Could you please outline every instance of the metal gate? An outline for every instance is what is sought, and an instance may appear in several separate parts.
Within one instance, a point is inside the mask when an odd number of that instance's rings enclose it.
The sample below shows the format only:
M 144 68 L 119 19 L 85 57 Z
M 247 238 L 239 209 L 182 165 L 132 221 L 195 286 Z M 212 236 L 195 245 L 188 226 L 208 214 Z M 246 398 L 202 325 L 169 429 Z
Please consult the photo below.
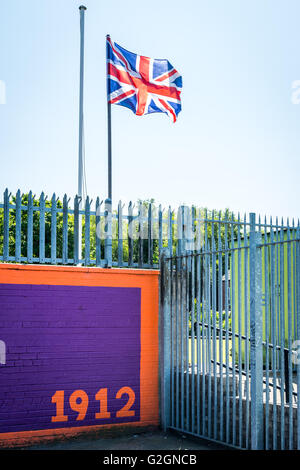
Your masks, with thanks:
M 174 255 L 164 250 L 161 259 L 161 283 L 160 287 L 161 321 L 160 329 L 161 333 L 161 418 L 164 429 L 172 429 L 243 449 L 300 449 L 300 403 L 297 396 L 300 385 L 300 361 L 298 355 L 300 341 L 300 265 L 299 226 L 255 221 L 255 214 L 250 214 L 250 220 L 206 218 L 186 218 L 186 228 L 185 250 Z

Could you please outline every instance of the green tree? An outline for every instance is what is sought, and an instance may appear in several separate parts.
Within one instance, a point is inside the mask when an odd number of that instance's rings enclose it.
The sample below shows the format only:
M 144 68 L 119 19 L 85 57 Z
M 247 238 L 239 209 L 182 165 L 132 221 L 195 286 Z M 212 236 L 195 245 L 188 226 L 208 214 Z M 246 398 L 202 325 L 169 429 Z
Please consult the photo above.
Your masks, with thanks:
M 225 243 L 232 235 L 236 237 L 239 229 L 234 216 L 229 216 L 229 210 L 218 212 L 205 209 L 198 210 L 198 214 L 193 207 L 194 221 L 194 231 L 200 233 L 201 244 L 208 242 L 211 248 L 214 243 L 215 250 L 221 250 Z M 148 263 L 148 255 L 149 241 L 147 235 L 148 231 L 147 220 L 150 204 L 152 209 L 154 224 L 154 236 L 152 240 L 153 265 L 158 265 L 159 259 L 158 222 L 157 223 L 158 213 L 154 199 L 138 200 L 135 206 L 133 248 L 133 262 L 138 264 L 139 258 L 140 243 L 138 237 L 139 226 L 136 212 L 142 209 L 145 220 L 142 228 L 144 236 L 141 242 L 143 249 L 143 264 Z M 45 200 L 45 258 L 51 258 L 51 200 Z M 33 210 L 33 258 L 39 258 L 40 220 L 39 210 Z M 56 239 L 57 258 L 62 258 L 63 242 L 63 212 L 56 212 Z M 16 209 L 10 209 L 9 220 L 9 253 L 12 257 L 15 252 L 16 218 Z M 27 210 L 21 210 L 21 257 L 27 257 L 27 231 L 28 215 Z M 73 260 L 74 252 L 74 214 L 68 213 L 68 258 Z M 96 215 L 90 215 L 90 257 L 92 261 L 96 258 Z M 128 233 L 127 221 L 123 220 L 123 261 L 127 263 L 129 256 Z M 3 253 L 3 232 L 4 212 L 3 207 L 0 211 L 0 252 Z M 114 235 L 112 243 L 112 256 L 115 263 L 118 259 L 118 239 Z M 85 216 L 82 216 L 82 256 L 85 257 Z M 177 232 L 175 223 L 172 232 L 173 255 L 175 255 L 178 242 L 176 238 Z M 163 214 L 164 223 L 163 246 L 167 246 L 168 242 L 166 231 L 167 214 L 166 210 Z M 21 196 L 21 205 L 28 207 L 28 193 Z M 118 234 L 118 224 L 117 217 L 113 217 L 113 233 Z M 104 239 L 100 239 L 101 258 L 104 259 Z M 34 209 L 39 207 L 40 200 L 34 197 L 33 202 Z M 224 272 L 226 254 L 222 253 L 222 267 Z M 56 203 L 59 210 L 63 207 L 62 201 L 58 199 Z M 16 196 L 11 197 L 11 203 L 15 206 Z M 171 214 L 174 223 L 177 215 L 175 211 Z M 220 223 L 215 223 L 211 220 L 218 220 Z M 100 224 L 104 224 L 103 216 Z M 113 214 L 118 215 L 115 209 Z M 217 258 L 217 270 L 219 261 Z

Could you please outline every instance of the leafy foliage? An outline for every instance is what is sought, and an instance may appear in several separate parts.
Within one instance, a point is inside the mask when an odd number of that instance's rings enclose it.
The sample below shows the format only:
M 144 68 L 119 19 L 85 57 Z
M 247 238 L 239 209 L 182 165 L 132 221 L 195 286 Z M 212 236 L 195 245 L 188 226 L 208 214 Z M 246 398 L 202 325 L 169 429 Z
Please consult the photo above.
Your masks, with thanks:
M 127 220 L 123 220 L 122 232 L 123 236 L 123 261 L 128 262 L 130 247 L 128 243 L 132 243 L 132 262 L 138 263 L 141 245 L 143 253 L 143 263 L 147 263 L 151 251 L 153 265 L 159 265 L 159 250 L 157 212 L 154 199 L 148 200 L 138 200 L 135 209 L 142 212 L 145 219 L 140 228 L 138 217 L 134 216 L 133 232 L 134 236 L 132 242 L 128 242 L 128 231 Z M 194 230 L 199 232 L 202 242 L 219 249 L 224 246 L 229 236 L 236 236 L 238 228 L 234 223 L 229 224 L 229 210 L 221 211 L 221 212 L 202 210 L 196 214 L 196 209 L 192 208 L 193 214 L 204 219 L 212 219 L 217 218 L 222 223 L 218 224 L 211 222 L 200 222 L 194 219 Z M 33 258 L 39 258 L 40 231 L 40 213 L 38 209 L 41 200 L 33 197 Z M 22 209 L 21 214 L 21 257 L 27 257 L 27 237 L 28 213 L 25 209 L 28 205 L 29 194 L 24 194 L 21 198 Z M 56 258 L 62 258 L 63 246 L 63 216 L 62 212 L 63 202 L 57 198 L 56 203 L 57 209 L 62 211 L 56 213 Z M 51 258 L 51 204 L 51 200 L 45 200 L 45 258 Z M 15 254 L 16 228 L 16 208 L 10 208 L 9 215 L 9 253 L 11 257 Z M 67 225 L 68 245 L 68 259 L 74 259 L 74 217 L 72 210 L 68 215 Z M 90 217 L 90 259 L 96 259 L 96 217 L 93 213 Z M 149 209 L 153 210 L 154 229 L 155 234 L 152 238 L 150 247 L 147 232 L 147 220 Z M 4 211 L 1 207 L 0 212 L 0 253 L 3 252 Z M 113 235 L 112 244 L 112 258 L 115 263 L 118 259 L 118 237 Z M 177 240 L 176 225 L 174 223 L 172 234 L 173 254 L 176 253 Z M 82 215 L 82 256 L 85 256 L 84 238 L 85 234 L 85 216 Z M 167 224 L 163 223 L 163 237 L 162 246 L 167 246 L 168 242 L 166 232 Z M 113 233 L 118 234 L 118 224 L 117 217 L 113 217 Z M 104 258 L 104 239 L 100 239 L 101 258 Z M 139 240 L 137 234 L 142 229 L 146 235 L 143 239 Z M 16 196 L 11 196 L 11 204 L 16 205 Z M 170 216 L 175 223 L 177 213 L 173 212 Z M 221 256 L 223 273 L 224 271 L 224 254 Z M 166 223 L 167 213 L 163 212 L 163 217 Z M 219 256 L 216 260 L 218 270 Z M 101 224 L 105 223 L 101 217 Z M 215 230 L 217 224 L 219 229 Z
M 197 299 L 194 299 L 194 316 L 192 312 L 193 311 L 189 311 L 189 334 L 192 335 L 192 327 L 194 327 L 194 332 L 196 333 L 198 327 L 200 335 L 204 334 L 208 335 L 208 326 L 210 321 L 211 334 L 214 335 L 214 330 L 213 328 L 215 323 L 216 329 L 216 335 L 218 338 L 221 330 L 223 330 L 224 335 L 225 328 L 228 324 L 228 328 L 231 329 L 231 312 L 228 310 L 227 315 L 225 309 L 221 312 L 217 311 L 213 312 L 212 308 L 209 315 L 207 309 L 202 303 L 198 304 Z M 205 330 L 206 331 L 202 330 L 204 325 Z M 199 324 L 199 327 L 196 325 Z

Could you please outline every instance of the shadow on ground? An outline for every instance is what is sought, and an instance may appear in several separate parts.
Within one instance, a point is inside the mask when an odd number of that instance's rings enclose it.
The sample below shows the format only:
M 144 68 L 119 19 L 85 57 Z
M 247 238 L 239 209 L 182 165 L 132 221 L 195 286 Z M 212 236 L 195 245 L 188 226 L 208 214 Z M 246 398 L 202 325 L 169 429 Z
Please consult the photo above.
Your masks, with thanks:
M 173 432 L 164 433 L 163 431 L 155 431 L 138 434 L 114 437 L 98 438 L 100 437 L 88 438 L 75 438 L 68 440 L 61 441 L 53 443 L 43 444 L 26 447 L 29 450 L 226 450 L 226 447 L 200 439 Z

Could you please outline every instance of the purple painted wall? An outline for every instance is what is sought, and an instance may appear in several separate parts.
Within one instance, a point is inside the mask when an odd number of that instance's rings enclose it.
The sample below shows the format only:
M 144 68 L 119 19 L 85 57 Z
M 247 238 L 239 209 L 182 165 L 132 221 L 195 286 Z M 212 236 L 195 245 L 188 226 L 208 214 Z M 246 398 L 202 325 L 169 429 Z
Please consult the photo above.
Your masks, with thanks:
M 69 427 L 140 421 L 140 362 L 141 292 L 140 288 L 30 285 L 0 284 L 0 339 L 6 343 L 6 365 L 0 364 L 0 433 Z M 70 407 L 69 397 L 75 390 L 83 390 L 89 399 L 83 401 L 83 409 L 87 404 L 87 411 L 83 420 L 76 420 L 79 413 Z M 123 387 L 131 387 L 136 397 L 130 409 L 133 416 L 117 417 L 116 413 L 129 401 L 127 393 L 117 400 L 116 393 Z M 64 391 L 64 413 L 68 421 L 52 422 L 53 417 L 57 415 L 57 403 L 52 402 L 52 397 L 58 391 Z M 111 417 L 98 419 L 94 415 L 100 411 L 100 401 L 94 398 L 99 389 L 107 389 L 107 408 Z

